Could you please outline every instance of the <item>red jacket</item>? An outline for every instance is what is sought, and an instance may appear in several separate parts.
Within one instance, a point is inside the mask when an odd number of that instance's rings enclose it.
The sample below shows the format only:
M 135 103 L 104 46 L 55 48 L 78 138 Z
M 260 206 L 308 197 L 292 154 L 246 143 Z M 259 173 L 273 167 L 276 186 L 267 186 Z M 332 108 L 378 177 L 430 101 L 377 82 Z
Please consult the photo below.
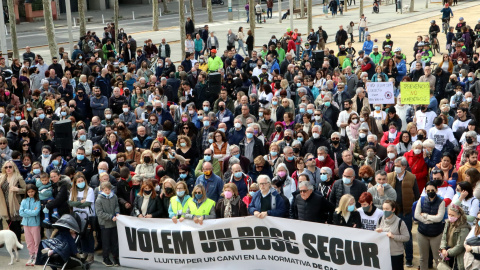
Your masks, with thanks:
M 317 157 L 315 160 L 316 162 L 316 166 L 319 168 L 325 167 L 329 167 L 332 171 L 333 172 L 335 168 L 335 163 L 333 159 L 328 155 L 327 156 L 323 162 L 320 162 Z
M 461 167 L 460 162 L 461 164 L 461 158 L 463 154 L 464 150 L 463 148 L 463 144 L 462 143 L 462 148 L 458 156 L 457 155 L 456 166 L 457 169 Z M 480 161 L 480 145 L 477 145 L 476 149 L 478 153 L 478 155 L 477 160 Z
M 428 168 L 426 164 L 423 156 L 423 152 L 417 155 L 414 154 L 413 149 L 404 154 L 404 156 L 407 160 L 412 172 L 416 177 L 417 183 L 420 191 L 422 191 L 426 185 L 428 173 Z
M 294 53 L 296 50 L 295 42 L 292 40 L 290 40 L 288 41 L 287 52 L 290 52 L 293 48 Z
M 389 131 L 385 131 L 381 139 L 380 144 L 386 148 L 390 145 L 397 145 L 399 142 L 401 134 L 402 133 L 397 131 L 397 135 L 393 143 L 389 143 L 388 141 Z

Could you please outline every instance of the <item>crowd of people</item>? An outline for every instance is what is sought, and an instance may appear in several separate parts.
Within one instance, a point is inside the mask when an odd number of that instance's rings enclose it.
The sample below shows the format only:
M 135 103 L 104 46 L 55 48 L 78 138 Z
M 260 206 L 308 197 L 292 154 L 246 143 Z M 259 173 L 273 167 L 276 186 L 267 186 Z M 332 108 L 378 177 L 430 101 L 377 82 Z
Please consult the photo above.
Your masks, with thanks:
M 103 263 L 108 266 L 120 265 L 116 219 L 118 215 L 170 219 L 177 224 L 189 219 L 201 225 L 207 219 L 253 216 L 261 219 L 269 216 L 345 226 L 380 233 L 389 238 L 392 268 L 413 267 L 412 223 L 418 223 L 417 240 L 420 256 L 420 269 L 428 269 L 433 263 L 456 269 L 477 269 L 480 264 L 480 216 L 479 211 L 480 185 L 480 138 L 478 126 L 480 119 L 480 61 L 473 45 L 480 29 L 480 22 L 473 29 L 462 19 L 446 33 L 449 48 L 438 65 L 432 62 L 431 42 L 440 34 L 433 20 L 427 36 L 418 36 L 411 61 L 407 63 L 408 52 L 395 45 L 390 34 L 380 47 L 371 40 L 366 17 L 362 15 L 358 22 L 359 40 L 363 45 L 358 52 L 352 47 L 354 23 L 346 31 L 340 25 L 333 48 L 326 48 L 328 36 L 321 26 L 307 34 L 305 44 L 298 29 L 289 29 L 278 38 L 274 35 L 257 51 L 250 30 L 245 36 L 241 26 L 236 34 L 228 30 L 226 49 L 207 25 L 198 33 L 188 19 L 185 59 L 170 59 L 171 48 L 164 37 L 157 46 L 149 39 L 140 44 L 131 36 L 109 24 L 101 35 L 88 31 L 80 40 L 70 55 L 61 48 L 59 55 L 48 61 L 27 47 L 22 60 L 14 58 L 10 67 L 0 57 L 0 189 L 0 215 L 20 241 L 23 232 L 30 256 L 27 265 L 34 265 L 40 256 L 85 256 L 88 263 L 93 263 L 95 251 L 102 250 Z M 89 231 L 80 238 L 82 254 L 77 254 L 71 231 L 60 229 L 59 236 L 68 248 L 59 249 L 43 238 L 52 238 L 52 224 L 71 211 L 79 212 L 88 222 Z M 402 104 L 400 82 L 430 82 L 430 105 Z M 395 92 L 395 104 L 373 104 L 369 102 L 367 82 L 392 82 Z M 73 143 L 71 148 L 59 143 L 55 124 L 60 121 L 71 124 Z M 318 59 L 315 49 L 324 50 L 324 59 Z M 450 19 L 451 10 L 442 10 Z

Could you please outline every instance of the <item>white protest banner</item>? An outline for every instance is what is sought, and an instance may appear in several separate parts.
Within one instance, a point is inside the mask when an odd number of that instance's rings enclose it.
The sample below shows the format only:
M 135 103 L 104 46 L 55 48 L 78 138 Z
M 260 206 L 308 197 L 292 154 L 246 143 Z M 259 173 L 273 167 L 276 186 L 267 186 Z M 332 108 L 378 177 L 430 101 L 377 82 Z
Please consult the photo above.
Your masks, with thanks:
M 368 82 L 366 83 L 366 87 L 368 94 L 368 99 L 370 104 L 395 104 L 394 97 L 393 87 L 393 83 L 391 82 Z
M 169 219 L 149 219 L 124 216 L 119 216 L 117 222 L 120 252 L 120 262 L 122 266 L 144 269 L 281 269 L 287 269 L 360 270 L 376 269 L 391 270 L 391 265 L 389 239 L 386 234 L 360 229 L 271 217 L 260 219 L 252 216 L 247 217 L 206 220 L 200 226 L 189 219 L 175 224 Z

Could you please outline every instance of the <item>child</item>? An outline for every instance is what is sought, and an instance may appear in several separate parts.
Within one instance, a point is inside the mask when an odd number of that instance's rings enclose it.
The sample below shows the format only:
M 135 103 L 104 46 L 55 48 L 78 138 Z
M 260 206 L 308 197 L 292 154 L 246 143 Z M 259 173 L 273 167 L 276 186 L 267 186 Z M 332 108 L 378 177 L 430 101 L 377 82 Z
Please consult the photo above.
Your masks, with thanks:
M 356 52 L 355 48 L 352 47 L 352 42 L 348 42 L 347 45 L 346 51 L 347 53 L 353 55 L 351 56 L 355 57 Z
M 364 36 L 366 36 L 370 35 L 369 32 L 368 27 L 366 27 L 365 30 L 365 32 Z
M 46 204 L 49 200 L 53 200 L 52 194 L 52 185 L 50 181 L 49 177 L 47 173 L 41 173 L 40 176 L 40 181 L 35 182 L 37 187 L 38 187 L 39 197 L 42 207 L 46 205 Z M 45 218 L 42 222 L 46 224 L 51 224 L 50 221 L 49 214 L 49 210 L 45 207 L 43 211 L 45 214 Z M 58 219 L 59 217 L 58 212 L 56 207 L 53 211 L 52 217 Z
M 100 185 L 104 182 L 109 182 L 109 174 L 105 172 L 101 172 L 103 173 L 100 173 L 99 178 Z M 100 186 L 99 186 L 95 188 L 94 193 L 95 198 L 99 197 L 98 196 L 101 192 Z M 112 188 L 112 192 L 115 193 L 116 193 L 116 187 L 113 186 Z
M 32 184 L 28 184 L 26 187 L 27 198 L 23 199 L 20 206 L 19 215 L 23 218 L 21 223 L 24 227 L 24 232 L 28 250 L 29 250 L 30 259 L 27 261 L 26 266 L 34 266 L 36 258 L 39 245 L 41 240 L 40 229 L 40 212 L 41 206 L 39 198 L 38 190 L 36 186 Z
M 68 261 L 71 256 L 75 256 L 78 252 L 76 243 L 75 242 L 76 236 L 76 232 L 72 230 L 63 227 L 59 227 L 58 232 L 54 237 L 47 239 L 41 241 L 43 250 L 42 248 L 41 253 L 45 254 L 49 257 L 53 257 L 51 261 L 54 261 L 59 264 L 63 264 L 64 262 Z M 37 260 L 37 264 L 45 264 L 45 257 L 40 257 Z M 58 259 L 62 259 L 61 263 Z M 59 256 L 53 256 L 54 254 Z
M 49 106 L 53 109 L 51 110 L 55 110 L 55 101 L 53 93 L 47 92 L 46 97 L 46 101 L 45 99 L 44 104 L 45 106 Z
M 96 212 L 101 230 L 102 237 L 103 257 L 103 264 L 108 267 L 113 266 L 120 266 L 119 259 L 118 238 L 116 224 L 117 217 L 120 211 L 117 196 L 112 191 L 112 186 L 110 182 L 105 181 L 100 184 L 101 191 L 95 203 Z M 113 256 L 113 264 L 109 257 L 111 252 Z
M 27 176 L 25 180 L 26 184 L 31 184 L 36 185 L 36 181 L 39 180 L 40 180 L 40 173 L 44 170 L 42 170 L 43 168 L 40 162 L 36 161 L 32 164 L 31 168 L 33 169 L 27 174 Z
M 250 185 L 249 192 L 242 200 L 247 205 L 247 209 L 248 207 L 251 202 L 253 196 L 255 192 L 259 190 L 259 185 L 257 183 L 253 183 Z

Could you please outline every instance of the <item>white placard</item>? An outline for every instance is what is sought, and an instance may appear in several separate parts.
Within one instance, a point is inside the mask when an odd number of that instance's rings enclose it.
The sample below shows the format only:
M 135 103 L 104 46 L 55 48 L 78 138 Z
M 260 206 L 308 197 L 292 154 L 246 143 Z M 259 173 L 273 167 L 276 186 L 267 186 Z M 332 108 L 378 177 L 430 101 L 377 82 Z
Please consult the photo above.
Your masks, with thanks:
M 368 99 L 370 104 L 395 104 L 394 97 L 393 87 L 393 83 L 391 82 L 367 82 L 366 84 L 366 88 L 368 95 Z

